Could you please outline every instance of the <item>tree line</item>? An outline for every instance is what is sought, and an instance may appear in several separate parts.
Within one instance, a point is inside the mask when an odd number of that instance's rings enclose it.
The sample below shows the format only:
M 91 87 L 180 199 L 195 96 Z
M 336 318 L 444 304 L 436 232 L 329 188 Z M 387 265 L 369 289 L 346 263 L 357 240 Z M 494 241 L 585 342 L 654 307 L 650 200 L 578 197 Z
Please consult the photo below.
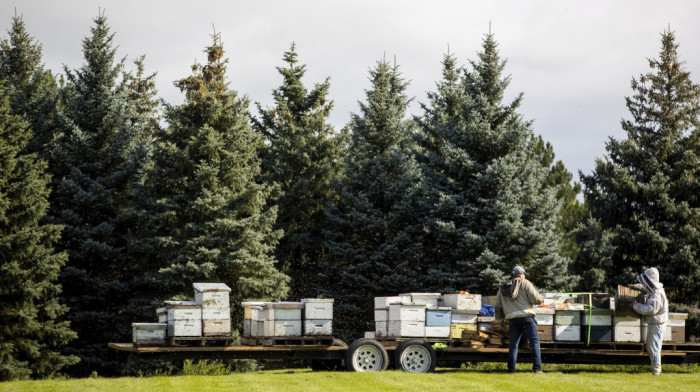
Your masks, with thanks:
M 131 322 L 152 320 L 162 300 L 190 297 L 192 281 L 221 281 L 231 286 L 233 325 L 241 324 L 240 300 L 291 300 L 319 296 L 336 298 L 334 330 L 348 340 L 371 328 L 372 297 L 408 291 L 454 292 L 461 289 L 491 295 L 515 265 L 523 265 L 541 290 L 613 291 L 618 283 L 629 283 L 642 268 L 658 266 L 670 300 L 694 310 L 698 306 L 700 233 L 700 87 L 692 82 L 678 56 L 673 32 L 663 31 L 660 58 L 649 60 L 649 71 L 632 80 L 633 96 L 626 99 L 631 118 L 621 120 L 626 139 L 610 139 L 591 174 L 580 173 L 583 187 L 554 155 L 553 147 L 534 132 L 533 124 L 518 112 L 523 93 L 506 102 L 503 97 L 510 81 L 494 35 L 486 34 L 475 59 L 462 66 L 451 52 L 443 55 L 441 76 L 416 115 L 408 115 L 407 83 L 396 63 L 381 59 L 369 69 L 369 87 L 347 126 L 335 130 L 328 120 L 333 107 L 329 78 L 309 87 L 294 44 L 283 55 L 272 105 L 264 106 L 231 88 L 226 80 L 227 60 L 220 35 L 214 34 L 204 62 L 193 64 L 190 74 L 174 82 L 184 95 L 183 104 L 162 103 L 155 89 L 155 74 L 145 74 L 145 57 L 136 58 L 131 69 L 118 57 L 106 16 L 99 15 L 82 43 L 84 62 L 77 70 L 64 67 L 60 75 L 44 68 L 41 45 L 27 32 L 22 16 L 15 16 L 0 49 L 0 379 L 39 378 L 65 373 L 73 376 L 116 375 L 129 371 L 122 358 L 105 347 L 107 342 L 130 341 Z

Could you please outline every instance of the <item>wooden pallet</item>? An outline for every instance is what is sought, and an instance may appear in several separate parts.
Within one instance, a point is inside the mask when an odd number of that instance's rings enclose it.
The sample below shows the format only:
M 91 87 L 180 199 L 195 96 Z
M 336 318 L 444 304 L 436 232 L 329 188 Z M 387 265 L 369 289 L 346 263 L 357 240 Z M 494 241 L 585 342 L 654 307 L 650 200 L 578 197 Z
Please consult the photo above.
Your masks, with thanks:
M 297 336 L 295 337 L 268 337 L 258 338 L 263 346 L 332 346 L 334 339 L 332 336 Z
M 168 346 L 228 346 L 232 345 L 235 339 L 231 336 L 204 336 L 200 337 L 168 337 L 167 340 Z

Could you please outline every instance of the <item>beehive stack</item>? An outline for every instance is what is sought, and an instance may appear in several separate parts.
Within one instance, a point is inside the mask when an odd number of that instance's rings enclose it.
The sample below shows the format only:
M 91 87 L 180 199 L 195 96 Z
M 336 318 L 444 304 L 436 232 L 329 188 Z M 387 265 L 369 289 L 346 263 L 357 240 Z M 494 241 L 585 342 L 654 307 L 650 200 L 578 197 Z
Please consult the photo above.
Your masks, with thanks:
M 433 309 L 426 309 L 425 337 L 446 338 L 450 337 L 450 329 L 452 309 L 449 307 L 440 307 Z
M 265 302 L 242 302 L 241 305 L 244 310 L 244 318 L 243 337 L 254 337 L 263 336 L 263 324 L 265 319 L 264 312 L 264 308 Z
M 580 341 L 581 336 L 580 317 L 580 310 L 556 310 L 554 320 L 554 339 L 557 341 Z
M 425 304 L 393 304 L 389 306 L 387 332 L 387 337 L 425 337 L 425 332 L 426 309 Z
M 615 342 L 640 342 L 644 339 L 641 334 L 641 330 L 642 322 L 640 316 L 618 316 L 616 313 L 613 317 L 613 338 Z
M 302 335 L 302 314 L 303 304 L 299 302 L 274 302 L 265 304 L 264 337 L 297 337 Z
M 613 329 L 613 312 L 609 309 L 594 309 L 582 312 L 582 340 L 589 342 L 605 342 L 612 341 Z M 589 337 L 589 331 L 590 333 L 590 340 Z
M 202 336 L 202 307 L 193 301 L 165 301 L 168 313 L 167 318 L 167 335 L 171 337 L 197 337 Z
M 555 309 L 549 308 L 535 308 L 536 313 L 535 317 L 537 324 L 538 337 L 540 341 L 550 341 L 554 340 L 554 323 Z
M 303 332 L 304 336 L 332 336 L 332 329 L 333 307 L 334 299 L 306 298 L 301 300 L 301 302 L 304 306 L 303 311 L 304 322 L 303 323 Z
M 404 303 L 410 303 L 411 299 L 410 296 L 383 296 L 381 297 L 375 297 L 374 302 L 374 312 L 375 334 L 376 338 L 383 338 L 388 336 L 389 306 Z
M 669 329 L 671 337 L 668 341 L 676 343 L 680 343 L 685 342 L 685 324 L 688 317 L 688 313 L 669 313 L 669 319 L 665 328 Z
M 165 344 L 166 333 L 167 329 L 167 323 L 132 323 L 132 339 L 134 346 L 161 346 Z
M 231 323 L 229 293 L 231 290 L 225 283 L 193 283 L 195 294 L 195 303 L 201 306 L 202 314 L 202 332 L 203 336 L 231 336 Z

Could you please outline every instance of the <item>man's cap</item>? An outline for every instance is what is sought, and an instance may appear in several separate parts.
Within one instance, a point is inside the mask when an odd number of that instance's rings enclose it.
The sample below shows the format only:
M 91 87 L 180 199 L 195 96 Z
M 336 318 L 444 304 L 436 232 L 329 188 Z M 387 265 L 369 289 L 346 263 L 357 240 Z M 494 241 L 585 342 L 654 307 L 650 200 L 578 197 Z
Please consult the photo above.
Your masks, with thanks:
M 513 269 L 513 274 L 519 273 L 521 272 L 525 274 L 526 275 L 528 275 L 524 268 L 521 266 L 515 266 Z

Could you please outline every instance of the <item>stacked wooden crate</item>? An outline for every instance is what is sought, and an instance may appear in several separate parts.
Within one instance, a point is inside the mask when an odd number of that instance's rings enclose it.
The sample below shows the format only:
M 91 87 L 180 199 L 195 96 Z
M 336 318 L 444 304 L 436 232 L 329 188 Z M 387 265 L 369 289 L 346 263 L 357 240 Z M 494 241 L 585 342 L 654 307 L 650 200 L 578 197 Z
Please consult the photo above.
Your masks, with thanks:
M 193 285 L 195 292 L 195 303 L 201 307 L 202 336 L 231 336 L 231 323 L 229 294 L 231 290 L 225 283 L 194 283 Z
M 306 298 L 301 300 L 303 306 L 303 315 L 304 319 L 303 328 L 303 332 L 304 336 L 332 336 L 332 329 L 333 307 L 334 299 Z

